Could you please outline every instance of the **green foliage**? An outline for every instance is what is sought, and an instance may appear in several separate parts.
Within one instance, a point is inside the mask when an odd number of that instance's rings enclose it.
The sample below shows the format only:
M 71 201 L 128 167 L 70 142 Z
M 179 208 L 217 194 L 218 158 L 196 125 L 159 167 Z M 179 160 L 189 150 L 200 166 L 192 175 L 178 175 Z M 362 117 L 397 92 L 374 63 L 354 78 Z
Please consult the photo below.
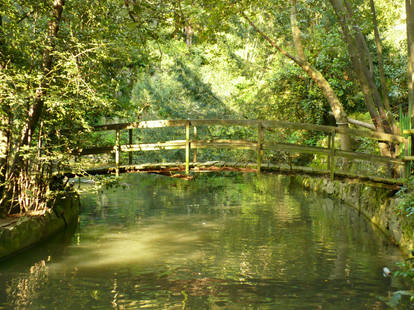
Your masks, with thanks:
M 395 277 L 399 277 L 410 280 L 411 281 L 414 283 L 414 263 L 413 259 L 412 259 L 405 260 L 407 261 L 397 263 L 397 265 L 399 268 L 399 270 L 395 271 L 393 275 Z
M 407 180 L 406 184 L 400 190 L 397 194 L 397 195 L 400 199 L 400 201 L 397 207 L 396 211 L 400 213 L 401 215 L 405 216 L 410 223 L 414 224 L 414 177 L 412 176 L 407 179 Z
M 146 64 L 146 53 L 142 51 L 144 45 L 137 32 L 127 27 L 129 18 L 126 10 L 119 6 L 118 1 L 70 1 L 63 4 L 61 17 L 53 7 L 60 4 L 50 1 L 40 1 L 39 3 L 8 1 L 1 4 L 0 15 L 0 134 L 5 144 L 2 150 L 0 190 L 2 206 L 21 204 L 22 199 L 18 198 L 19 192 L 37 192 L 36 187 L 44 189 L 43 182 L 48 188 L 47 180 L 50 173 L 59 173 L 70 164 L 72 151 L 85 143 L 85 135 L 80 135 L 79 131 L 98 121 L 102 116 L 115 114 L 126 107 L 121 99 L 127 83 L 132 77 L 133 71 Z M 37 200 L 49 200 L 42 195 L 28 199 L 28 205 L 24 210 L 30 210 Z M 25 173 L 25 189 L 16 175 Z
M 21 170 L 41 178 L 72 165 L 73 150 L 88 146 L 113 145 L 113 137 L 88 133 L 90 126 L 102 122 L 144 119 L 195 118 L 274 119 L 330 125 L 330 108 L 324 95 L 319 88 L 303 70 L 268 45 L 240 15 L 244 12 L 268 35 L 291 54 L 295 54 L 291 33 L 290 16 L 291 3 L 287 1 L 217 1 L 205 0 L 197 2 L 188 0 L 163 2 L 127 0 L 121 3 L 117 0 L 65 1 L 56 36 L 48 30 L 53 20 L 53 0 L 25 1 L 0 0 L 0 133 L 2 152 L 0 167 L 0 183 L 11 184 L 7 179 L 19 158 L 26 159 Z M 298 20 L 307 59 L 328 80 L 348 113 L 365 112 L 364 98 L 352 69 L 350 58 L 334 13 L 327 1 L 315 0 L 305 0 L 297 2 Z M 405 102 L 407 96 L 405 47 L 392 39 L 392 29 L 400 18 L 400 7 L 390 0 L 377 3 L 378 18 L 381 32 L 387 35 L 384 41 L 384 56 L 385 72 L 392 108 Z M 356 13 L 355 20 L 365 34 L 375 64 L 377 63 L 369 5 L 362 1 L 351 1 Z M 318 145 L 319 135 L 285 132 L 269 133 L 268 138 L 277 142 L 286 138 L 293 142 Z M 207 128 L 200 136 L 247 138 L 252 136 L 252 132 L 237 128 Z M 168 138 L 166 132 L 155 134 L 149 131 L 137 134 L 137 141 L 161 141 Z M 167 160 L 181 157 L 182 153 L 174 151 L 160 159 Z M 34 120 L 28 143 L 24 143 L 23 134 Z M 33 118 L 32 111 L 42 102 L 39 119 Z M 250 155 L 231 154 L 246 161 Z M 52 60 L 50 68 L 45 66 L 47 58 Z M 138 158 L 149 158 L 160 155 L 149 154 Z M 182 133 L 173 131 L 172 136 L 182 137 Z M 227 154 L 220 151 L 213 155 Z
M 391 297 L 384 300 L 388 306 L 394 309 L 402 309 L 410 306 L 414 308 L 414 290 L 400 290 L 392 293 Z M 392 277 L 396 279 L 400 279 L 405 282 L 411 287 L 413 286 L 414 282 L 414 263 L 413 259 L 408 259 L 405 261 L 397 263 L 399 269 L 393 273 Z

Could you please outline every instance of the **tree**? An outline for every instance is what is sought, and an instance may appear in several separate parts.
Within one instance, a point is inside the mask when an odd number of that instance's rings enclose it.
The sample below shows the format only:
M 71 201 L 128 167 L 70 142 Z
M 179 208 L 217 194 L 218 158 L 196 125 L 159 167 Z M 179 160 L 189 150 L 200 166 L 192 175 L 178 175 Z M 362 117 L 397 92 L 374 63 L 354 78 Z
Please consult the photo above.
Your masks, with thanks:
M 373 22 L 373 27 L 376 43 L 376 47 L 380 77 L 379 87 L 377 85 L 374 70 L 373 56 L 372 56 L 365 36 L 360 27 L 361 21 L 358 15 L 358 5 L 353 5 L 347 0 L 330 0 L 330 1 L 339 21 L 352 63 L 356 78 L 361 86 L 364 96 L 367 109 L 378 132 L 398 133 L 398 127 L 395 125 L 388 99 L 388 95 L 386 89 L 382 56 L 382 47 L 377 25 L 375 5 L 373 0 L 370 1 L 370 6 Z M 388 156 L 396 156 L 394 146 L 384 143 L 380 143 L 381 154 Z M 382 95 L 379 89 L 380 86 L 383 90 Z
M 82 142 L 83 136 L 78 133 L 110 112 L 114 113 L 125 108 L 119 98 L 122 94 L 121 87 L 132 78 L 130 73 L 146 65 L 145 36 L 129 27 L 128 11 L 116 1 L 83 1 L 45 0 L 36 2 L 7 0 L 2 3 L 0 11 L 0 103 L 1 157 L 0 213 L 10 213 L 34 211 L 44 211 L 53 201 L 57 189 L 65 184 L 56 184 L 55 174 L 61 172 L 71 159 L 72 153 Z
M 378 132 L 398 133 L 398 128 L 395 123 L 389 101 L 384 70 L 382 44 L 379 33 L 375 2 L 371 0 L 369 7 L 370 11 L 368 17 L 372 20 L 367 20 L 365 15 L 361 15 L 361 10 L 366 10 L 362 2 L 356 1 L 351 2 L 347 0 L 329 0 L 337 18 L 338 23 L 341 28 L 344 40 L 354 72 L 353 78 L 360 86 L 364 96 L 366 107 Z M 305 46 L 302 41 L 302 34 L 297 21 L 297 1 L 291 0 L 291 8 L 290 21 L 292 36 L 291 41 L 296 52 L 294 55 L 259 28 L 246 13 L 247 7 L 253 12 L 253 8 L 257 10 L 258 4 L 254 3 L 244 8 L 241 14 L 256 31 L 277 50 L 300 66 L 318 85 L 323 92 L 333 111 L 338 124 L 347 123 L 343 107 L 335 91 L 322 73 L 309 63 L 306 58 Z M 388 156 L 396 156 L 395 146 L 384 143 L 380 143 L 381 154 Z M 377 54 L 373 55 L 373 50 L 366 38 L 367 32 L 362 32 L 363 27 L 374 34 Z M 328 7 L 324 7 L 326 16 L 330 14 Z M 305 0 L 300 5 L 306 6 Z M 267 4 L 267 10 L 272 4 Z M 262 1 L 261 6 L 266 7 Z M 337 27 L 333 23 L 331 27 Z M 377 61 L 373 62 L 374 56 Z M 264 12 L 258 14 L 268 14 Z
M 293 55 L 280 46 L 266 34 L 243 12 L 241 14 L 248 22 L 264 39 L 270 43 L 272 47 L 279 51 L 280 53 L 293 61 L 302 68 L 303 71 L 307 73 L 310 78 L 315 81 L 315 82 L 322 91 L 326 99 L 330 106 L 338 126 L 345 128 L 348 128 L 348 119 L 342 104 L 330 84 L 321 72 L 311 65 L 305 56 L 304 48 L 301 37 L 302 35 L 299 27 L 297 23 L 297 13 L 296 0 L 291 0 L 291 12 L 290 16 L 292 37 L 293 44 L 296 51 L 296 56 Z M 342 149 L 347 150 L 351 150 L 351 142 L 348 136 L 341 135 Z

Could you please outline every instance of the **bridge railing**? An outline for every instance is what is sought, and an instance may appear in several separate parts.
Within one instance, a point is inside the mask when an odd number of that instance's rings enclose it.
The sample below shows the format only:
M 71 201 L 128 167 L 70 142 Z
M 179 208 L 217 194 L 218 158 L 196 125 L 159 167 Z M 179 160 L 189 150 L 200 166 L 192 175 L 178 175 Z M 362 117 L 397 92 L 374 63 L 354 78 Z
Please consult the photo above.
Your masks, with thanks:
M 327 156 L 327 167 L 333 180 L 335 173 L 335 162 L 338 157 L 354 160 L 363 160 L 371 162 L 404 166 L 404 173 L 406 177 L 409 173 L 406 163 L 414 159 L 408 155 L 409 139 L 403 136 L 370 131 L 339 127 L 271 120 L 153 120 L 147 121 L 101 125 L 93 127 L 95 131 L 115 131 L 115 145 L 81 150 L 80 155 L 115 153 L 115 172 L 119 174 L 120 158 L 120 152 L 129 152 L 129 164 L 132 164 L 132 152 L 162 150 L 185 149 L 185 168 L 187 175 L 190 171 L 190 153 L 193 149 L 193 163 L 197 162 L 197 150 L 207 148 L 224 148 L 254 150 L 257 154 L 257 172 L 260 173 L 262 165 L 263 152 L 269 150 L 293 153 L 306 153 Z M 397 158 L 351 151 L 344 151 L 335 147 L 335 135 L 345 135 L 353 137 L 360 137 L 373 139 L 377 141 L 387 142 L 399 145 L 401 149 L 405 149 L 405 156 L 401 155 Z M 327 147 L 308 146 L 289 143 L 282 143 L 265 140 L 265 130 L 285 129 L 315 131 L 324 132 L 328 137 L 328 143 Z M 197 129 L 202 126 L 238 126 L 256 128 L 257 132 L 257 141 L 223 139 L 198 139 Z M 168 127 L 185 127 L 185 139 L 160 142 L 133 144 L 133 129 L 165 128 Z M 127 129 L 129 134 L 128 144 L 121 145 L 120 132 Z M 193 127 L 193 134 L 191 139 L 191 127 Z

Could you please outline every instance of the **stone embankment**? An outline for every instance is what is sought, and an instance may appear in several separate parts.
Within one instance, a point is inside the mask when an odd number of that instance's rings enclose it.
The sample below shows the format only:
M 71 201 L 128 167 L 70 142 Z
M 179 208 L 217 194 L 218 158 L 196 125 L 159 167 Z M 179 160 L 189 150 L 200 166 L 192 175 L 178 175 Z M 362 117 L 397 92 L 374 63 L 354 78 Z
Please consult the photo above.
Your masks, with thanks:
M 79 210 L 79 198 L 76 194 L 72 194 L 57 200 L 54 207 L 43 215 L 39 216 L 25 216 L 14 218 L 10 218 L 0 222 L 0 260 L 25 249 L 54 235 L 60 231 L 72 227 L 78 222 Z
M 405 216 L 398 214 L 397 209 L 400 199 L 395 196 L 395 191 L 388 189 L 356 183 L 352 184 L 342 181 L 334 181 L 324 178 L 314 178 L 303 176 L 295 176 L 295 181 L 299 182 L 304 188 L 317 192 L 324 193 L 333 198 L 339 199 L 357 210 L 366 217 L 390 238 L 392 242 L 399 246 L 407 255 L 412 255 L 414 250 L 414 230 L 412 226 L 408 224 Z

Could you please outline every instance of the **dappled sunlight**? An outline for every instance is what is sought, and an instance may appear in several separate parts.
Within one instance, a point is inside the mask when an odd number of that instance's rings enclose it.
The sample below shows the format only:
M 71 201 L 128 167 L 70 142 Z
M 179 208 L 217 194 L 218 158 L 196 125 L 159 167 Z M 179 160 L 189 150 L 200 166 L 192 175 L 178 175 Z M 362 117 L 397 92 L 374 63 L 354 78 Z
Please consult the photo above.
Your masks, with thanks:
M 93 241 L 86 239 L 76 246 L 72 246 L 72 251 L 62 262 L 58 263 L 52 264 L 51 268 L 56 271 L 74 268 L 81 269 L 92 269 L 109 268 L 121 265 L 130 265 L 134 264 L 138 268 L 147 264 L 166 263 L 197 259 L 202 255 L 197 249 L 197 245 L 207 238 L 205 231 L 213 228 L 217 225 L 201 220 L 195 224 L 191 224 L 178 218 L 165 223 L 159 223 L 136 229 L 121 229 L 117 232 L 108 232 L 101 234 L 99 230 L 95 232 L 90 227 L 87 235 L 94 235 Z

